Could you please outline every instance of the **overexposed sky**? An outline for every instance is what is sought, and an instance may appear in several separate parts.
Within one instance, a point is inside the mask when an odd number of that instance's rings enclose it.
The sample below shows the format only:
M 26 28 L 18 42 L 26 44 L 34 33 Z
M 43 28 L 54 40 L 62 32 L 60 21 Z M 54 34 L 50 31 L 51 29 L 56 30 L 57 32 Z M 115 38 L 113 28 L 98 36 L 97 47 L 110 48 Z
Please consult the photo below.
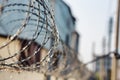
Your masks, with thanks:
M 96 54 L 101 54 L 102 52 L 102 40 L 105 35 L 106 38 L 108 31 L 108 21 L 110 16 L 114 16 L 116 12 L 115 8 L 116 6 L 116 1 L 118 0 L 63 0 L 71 7 L 73 15 L 76 17 L 77 21 L 76 25 L 76 29 L 80 34 L 81 38 L 80 36 L 80 49 L 79 47 L 80 58 L 83 62 L 87 62 L 91 60 L 92 60 L 92 43 L 94 42 L 96 43 L 96 47 L 95 50 Z

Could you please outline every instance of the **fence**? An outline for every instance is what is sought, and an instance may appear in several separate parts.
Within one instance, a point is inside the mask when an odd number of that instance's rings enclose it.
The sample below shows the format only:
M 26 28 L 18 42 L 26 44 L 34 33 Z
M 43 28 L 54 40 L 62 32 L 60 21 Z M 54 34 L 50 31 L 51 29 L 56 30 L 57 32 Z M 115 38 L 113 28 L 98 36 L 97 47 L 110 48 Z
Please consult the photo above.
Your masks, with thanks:
M 47 0 L 21 0 L 23 1 L 15 0 L 3 0 L 2 2 L 1 0 L 0 11 L 0 69 L 2 72 L 8 74 L 3 70 L 14 70 L 19 72 L 23 71 L 27 74 L 28 73 L 24 71 L 36 72 L 47 75 L 52 75 L 58 77 L 62 77 L 65 79 L 67 79 L 71 77 L 78 79 L 83 79 L 88 78 L 90 74 L 88 70 L 84 67 L 82 67 L 82 63 L 78 61 L 77 56 L 74 51 L 66 46 L 59 36 L 58 30 L 57 30 L 53 13 Z

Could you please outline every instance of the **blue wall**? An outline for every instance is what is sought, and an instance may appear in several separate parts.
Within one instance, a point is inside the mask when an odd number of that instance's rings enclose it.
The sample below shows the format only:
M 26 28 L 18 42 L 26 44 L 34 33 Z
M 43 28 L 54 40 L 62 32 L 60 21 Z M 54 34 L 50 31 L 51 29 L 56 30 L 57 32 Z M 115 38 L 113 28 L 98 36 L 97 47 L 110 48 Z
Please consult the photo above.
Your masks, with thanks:
M 74 18 L 72 14 L 69 6 L 65 4 L 62 0 L 55 0 L 55 7 L 54 5 L 55 9 L 55 19 L 59 33 L 61 37 L 64 42 L 66 41 L 66 36 L 69 36 L 69 40 L 68 41 L 70 42 L 68 42 L 70 46 L 71 37 L 72 33 L 75 29 L 75 26 L 73 18 L 74 20 Z

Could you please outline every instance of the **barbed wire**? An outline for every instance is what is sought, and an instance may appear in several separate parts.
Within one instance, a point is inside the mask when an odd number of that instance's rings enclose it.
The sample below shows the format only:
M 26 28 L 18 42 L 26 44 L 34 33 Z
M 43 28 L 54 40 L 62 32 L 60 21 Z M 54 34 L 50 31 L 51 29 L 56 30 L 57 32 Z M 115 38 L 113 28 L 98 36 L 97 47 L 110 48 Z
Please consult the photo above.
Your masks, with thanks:
M 116 59 L 120 59 L 120 57 L 119 53 L 116 53 L 116 51 L 112 51 L 108 53 L 100 56 L 96 56 L 96 58 L 84 64 L 84 66 L 86 66 L 93 63 L 102 59 L 104 59 L 108 57 L 110 57 L 111 54 L 115 55 Z
M 15 40 L 16 37 L 20 38 L 19 36 L 27 26 L 28 25 L 32 25 L 36 26 L 36 30 L 34 32 L 33 36 L 25 47 L 21 48 L 23 49 L 17 53 L 16 53 L 13 55 L 6 58 L 4 58 L 0 59 L 0 61 L 4 61 L 12 58 L 24 51 L 40 36 L 41 33 L 42 35 L 42 32 L 44 37 L 43 41 L 40 41 L 43 43 L 39 44 L 42 46 L 36 50 L 33 54 L 33 55 L 30 56 L 25 59 L 24 59 L 20 61 L 15 62 L 8 65 L 12 65 L 16 64 L 21 63 L 28 60 L 34 56 L 39 52 L 42 47 L 44 47 L 44 46 L 50 38 L 54 38 L 55 39 L 53 40 L 57 40 L 56 37 L 58 38 L 57 35 L 55 25 L 54 26 L 55 23 L 50 22 L 51 21 L 53 20 L 53 18 L 52 15 L 47 13 L 48 11 L 50 14 L 50 10 L 48 10 L 48 7 L 46 10 L 45 2 L 43 0 L 39 1 L 35 0 L 37 1 L 31 0 L 33 1 L 29 0 L 31 1 L 28 0 L 29 4 L 29 5 L 21 3 L 11 3 L 11 5 L 8 1 L 9 4 L 8 4 L 4 6 L 3 5 L 4 11 L 2 12 L 2 16 L 4 16 L 4 15 L 6 16 L 2 18 L 4 19 L 1 18 L 0 20 L 1 22 L 4 21 L 5 18 L 8 18 L 8 16 L 5 15 L 8 13 L 9 13 L 9 14 L 13 12 L 19 12 L 27 14 L 26 18 L 19 18 L 11 20 L 6 23 L 3 23 L 8 25 L 15 22 L 23 21 L 22 26 L 18 28 L 17 32 L 13 35 L 10 37 L 7 38 L 11 39 L 3 45 L 1 46 L 0 47 L 1 50 L 3 48 L 10 44 L 13 40 Z M 25 11 L 25 8 L 21 9 L 19 9 L 22 6 L 23 7 L 27 6 L 25 7 L 28 7 L 28 11 L 27 8 Z M 32 23 L 28 23 L 31 21 L 37 21 L 37 23 L 36 24 L 31 22 Z M 36 3 L 39 2 L 38 5 L 38 6 L 37 8 L 34 4 Z M 38 17 L 38 19 L 32 17 L 33 15 Z M 38 12 L 39 13 L 34 13 L 35 10 L 39 11 Z M 41 11 L 39 10 L 41 10 L 40 7 L 44 8 L 43 9 L 43 11 Z M 52 47 L 56 46 L 53 44 L 54 45 L 50 48 L 53 49 Z M 10 34 L 6 35 L 8 36 L 12 35 Z M 41 13 L 42 12 L 42 14 L 43 16 L 40 15 Z M 18 6 L 19 8 L 17 8 L 15 7 Z M 50 17 L 48 18 L 48 14 Z M 48 38 L 48 34 L 49 32 L 49 36 Z M 10 8 L 12 6 L 13 8 Z M 43 23 L 42 24 L 42 25 L 39 24 Z M 52 20 L 50 20 L 51 19 L 52 17 Z M 49 20 L 49 21 L 48 23 L 48 19 Z M 40 30 L 38 29 L 41 28 Z M 14 6 L 15 8 L 14 10 Z M 55 43 L 57 42 L 53 42 Z M 50 24 L 51 23 L 53 24 Z M 54 37 L 53 36 L 54 34 Z
M 24 0 L 20 2 L 19 0 L 9 0 L 4 4 L 2 4 L 2 10 L 0 16 L 0 35 L 2 40 L 2 38 L 4 39 L 0 45 L 0 67 L 8 67 L 20 70 L 34 71 L 38 71 L 42 73 L 52 75 L 68 77 L 65 75 L 68 75 L 74 71 L 79 70 L 79 72 L 81 67 L 80 63 L 81 64 L 77 59 L 77 55 L 75 51 L 72 48 L 68 47 L 60 37 L 55 23 L 54 15 L 52 11 L 49 7 L 49 2 L 48 4 L 47 0 Z M 11 45 L 15 48 L 16 44 L 19 47 L 18 50 L 12 51 Z M 12 45 L 13 42 L 19 42 L 14 45 Z M 78 74 L 80 75 L 80 71 L 79 73 L 77 71 L 77 75 Z M 5 55 L 6 53 L 6 57 Z

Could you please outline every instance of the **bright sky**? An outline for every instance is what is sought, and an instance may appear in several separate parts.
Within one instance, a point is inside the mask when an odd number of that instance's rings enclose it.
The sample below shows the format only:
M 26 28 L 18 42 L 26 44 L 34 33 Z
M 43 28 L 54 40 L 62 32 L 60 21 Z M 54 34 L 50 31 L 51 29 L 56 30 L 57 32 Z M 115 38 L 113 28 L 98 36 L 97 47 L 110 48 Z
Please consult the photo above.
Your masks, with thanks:
M 71 8 L 74 16 L 77 18 L 76 30 L 80 33 L 81 37 L 80 38 L 80 48 L 79 50 L 80 54 L 80 58 L 83 62 L 87 62 L 91 60 L 92 60 L 92 43 L 95 42 L 96 44 L 96 48 L 95 52 L 97 52 L 97 54 L 102 52 L 102 41 L 103 37 L 107 35 L 107 31 L 108 25 L 109 16 L 113 16 L 115 15 L 115 11 L 116 3 L 117 0 L 64 0 Z

